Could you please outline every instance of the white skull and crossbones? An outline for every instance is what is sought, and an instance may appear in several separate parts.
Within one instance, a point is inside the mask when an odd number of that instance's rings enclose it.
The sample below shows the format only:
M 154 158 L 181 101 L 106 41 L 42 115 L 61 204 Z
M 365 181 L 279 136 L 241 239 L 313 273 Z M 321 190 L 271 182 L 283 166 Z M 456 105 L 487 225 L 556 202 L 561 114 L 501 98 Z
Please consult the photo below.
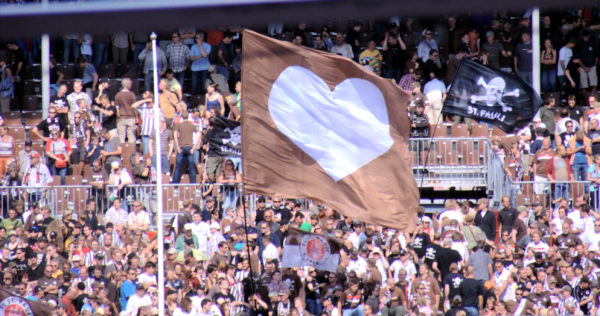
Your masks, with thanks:
M 501 105 L 504 112 L 512 111 L 512 107 L 503 102 L 503 97 L 510 96 L 519 97 L 519 89 L 514 89 L 513 91 L 507 92 L 504 91 L 506 84 L 503 78 L 499 77 L 495 77 L 486 83 L 482 76 L 477 80 L 477 85 L 484 87 L 486 90 L 486 95 L 472 95 L 470 98 L 471 103 L 475 103 L 479 101 L 484 101 L 488 107 L 492 107 L 497 104 Z

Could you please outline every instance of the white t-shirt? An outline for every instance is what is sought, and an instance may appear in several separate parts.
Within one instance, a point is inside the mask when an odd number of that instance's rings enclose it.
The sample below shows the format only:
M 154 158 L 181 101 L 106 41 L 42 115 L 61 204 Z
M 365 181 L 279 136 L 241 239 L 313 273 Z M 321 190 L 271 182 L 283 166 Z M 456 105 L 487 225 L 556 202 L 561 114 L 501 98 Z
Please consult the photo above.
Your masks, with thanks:
M 401 270 L 405 270 L 407 274 L 407 278 L 412 278 L 417 273 L 415 265 L 409 260 L 408 260 L 404 263 L 400 260 L 396 260 L 391 264 L 389 268 L 392 273 L 394 279 L 394 283 L 399 281 L 398 275 Z
M 140 307 L 148 306 L 152 305 L 152 302 L 150 296 L 146 294 L 145 295 L 141 297 L 136 294 L 134 294 L 128 299 L 125 315 L 130 316 L 136 316 Z
M 572 49 L 566 46 L 563 46 L 559 51 L 559 56 L 557 64 L 557 75 L 560 76 L 564 75 L 564 72 L 561 66 L 560 62 L 563 61 L 565 69 L 567 67 L 569 62 L 572 57 L 573 54 Z
M 208 223 L 200 221 L 202 222 L 198 223 L 191 222 L 192 228 L 192 233 L 198 238 L 199 250 L 204 251 L 202 252 L 207 253 L 208 237 L 210 234 L 210 227 Z

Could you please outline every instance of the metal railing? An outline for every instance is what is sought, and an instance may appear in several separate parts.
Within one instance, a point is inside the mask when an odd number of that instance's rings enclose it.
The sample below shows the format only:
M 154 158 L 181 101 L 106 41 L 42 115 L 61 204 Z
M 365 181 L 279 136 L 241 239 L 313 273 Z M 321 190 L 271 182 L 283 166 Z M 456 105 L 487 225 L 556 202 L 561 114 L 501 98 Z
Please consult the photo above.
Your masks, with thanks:
M 600 197 L 595 194 L 590 194 L 591 181 L 540 181 L 522 180 L 516 181 L 507 175 L 504 169 L 503 158 L 502 156 L 490 149 L 489 157 L 488 180 L 488 188 L 490 195 L 490 199 L 499 204 L 503 196 L 510 197 L 512 205 L 518 206 L 526 204 L 538 203 L 546 207 L 554 205 L 554 201 L 562 197 L 567 198 L 570 202 L 585 194 L 589 194 L 589 198 L 590 205 L 596 209 L 600 208 Z
M 409 143 L 409 149 L 411 153 L 411 161 L 413 173 L 419 186 L 446 189 L 453 187 L 460 190 L 468 190 L 478 187 L 483 187 L 487 185 L 486 177 L 488 165 L 488 152 L 489 142 L 487 138 L 410 138 Z
M 65 209 L 71 209 L 77 212 L 85 209 L 88 200 L 95 200 L 97 211 L 106 211 L 111 205 L 113 197 L 118 196 L 122 199 L 124 208 L 129 209 L 134 200 L 139 200 L 148 211 L 156 212 L 158 206 L 156 199 L 156 185 L 152 184 L 134 185 L 129 185 L 120 190 L 114 186 L 105 186 L 100 190 L 88 184 L 82 185 L 48 186 L 31 187 L 25 186 L 0 186 L 0 208 L 3 214 L 7 212 L 9 205 L 18 201 L 22 203 L 26 211 L 32 203 L 37 203 L 41 206 L 49 205 L 53 216 L 60 216 Z M 195 184 L 184 183 L 180 184 L 162 184 L 163 196 L 163 212 L 169 215 L 176 213 L 181 209 L 183 201 L 190 200 L 203 207 L 203 198 L 210 195 L 214 197 L 218 207 L 224 209 L 229 206 L 235 206 L 237 198 L 241 195 L 241 185 L 209 184 Z M 249 197 L 253 201 L 254 197 Z

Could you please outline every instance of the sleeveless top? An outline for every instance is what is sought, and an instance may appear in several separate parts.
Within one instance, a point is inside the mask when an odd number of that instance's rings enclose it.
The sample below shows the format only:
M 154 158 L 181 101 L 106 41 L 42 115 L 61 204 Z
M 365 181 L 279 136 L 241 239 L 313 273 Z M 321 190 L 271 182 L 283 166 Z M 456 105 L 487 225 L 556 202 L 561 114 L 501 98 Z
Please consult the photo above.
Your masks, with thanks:
M 216 108 L 217 111 L 220 111 L 221 109 L 221 107 L 218 96 L 215 100 L 212 100 L 212 101 L 207 98 L 207 106 L 206 111 L 210 111 L 210 109 L 215 108 Z
M 554 56 L 552 50 L 548 53 L 547 54 L 545 50 L 543 51 L 542 52 L 542 59 L 545 60 L 552 60 Z M 555 70 L 556 68 L 556 63 L 552 63 L 554 64 L 542 64 L 542 70 Z
M 13 148 L 12 137 L 10 137 L 9 136 L 8 141 L 3 141 L 1 137 L 0 139 L 0 156 L 13 156 Z

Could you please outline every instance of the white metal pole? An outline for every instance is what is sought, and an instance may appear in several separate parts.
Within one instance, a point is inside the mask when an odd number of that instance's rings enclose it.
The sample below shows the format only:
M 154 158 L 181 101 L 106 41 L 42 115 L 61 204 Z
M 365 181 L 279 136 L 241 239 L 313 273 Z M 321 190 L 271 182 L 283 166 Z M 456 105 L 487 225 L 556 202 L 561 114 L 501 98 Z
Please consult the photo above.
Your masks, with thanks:
M 541 95 L 541 77 L 540 79 L 541 71 L 540 58 L 541 54 L 540 33 L 540 11 L 538 7 L 534 7 L 532 11 L 532 84 L 534 89 Z
M 160 125 L 159 91 L 159 79 L 158 75 L 159 71 L 157 61 L 157 48 L 156 43 L 157 35 L 153 32 L 150 36 L 152 43 L 153 72 L 154 90 L 154 103 L 153 107 L 154 113 L 154 128 L 156 143 L 155 153 L 156 161 L 156 172 L 157 208 L 157 226 L 158 232 L 157 236 L 158 256 L 158 260 L 157 264 L 158 268 L 158 315 L 165 315 L 164 310 L 165 291 L 164 290 L 164 254 L 163 219 L 163 209 L 162 170 L 161 156 Z
M 41 41 L 41 75 L 42 83 L 41 81 L 42 107 L 42 115 L 44 119 L 47 117 L 49 108 L 50 100 L 50 64 L 49 66 L 50 58 L 50 41 L 49 34 L 45 33 L 46 34 L 42 34 Z M 48 6 L 48 0 L 42 0 L 42 6 L 45 10 Z M 68 123 L 67 121 L 62 123 Z

